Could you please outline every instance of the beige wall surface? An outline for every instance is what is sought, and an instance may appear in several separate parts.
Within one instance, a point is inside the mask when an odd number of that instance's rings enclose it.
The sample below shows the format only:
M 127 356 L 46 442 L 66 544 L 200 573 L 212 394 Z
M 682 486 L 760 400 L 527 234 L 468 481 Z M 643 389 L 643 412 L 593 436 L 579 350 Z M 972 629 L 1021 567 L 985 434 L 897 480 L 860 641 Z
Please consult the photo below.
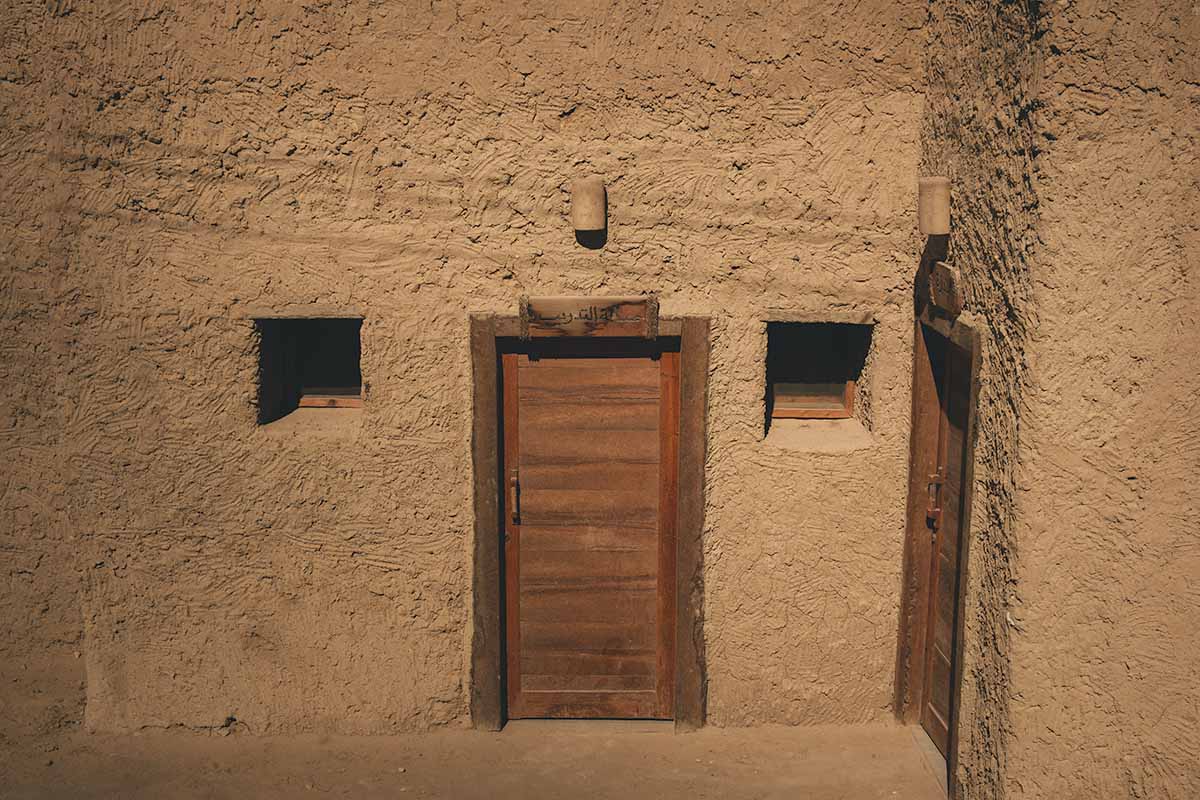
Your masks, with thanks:
M 949 259 L 962 273 L 968 318 L 981 334 L 982 364 L 965 613 L 958 778 L 968 797 L 1004 797 L 1011 727 L 1010 706 L 1020 701 L 1012 696 L 1010 607 L 1019 578 L 1016 506 L 1018 447 L 1028 375 L 1026 354 L 1030 329 L 1036 322 L 1029 275 L 1037 241 L 1036 159 L 1038 148 L 1035 120 L 1040 53 L 1036 45 L 1037 17 L 1030 4 L 967 0 L 958 3 L 932 4 L 928 27 L 926 111 L 922 121 L 922 173 L 951 176 L 953 195 Z
M 1200 14 L 1191 2 L 1052 4 L 1044 23 L 1047 53 L 1043 80 L 1041 208 L 1043 248 L 1037 260 L 1033 290 L 1040 317 L 1031 339 L 1019 503 L 1022 575 L 1013 621 L 1013 744 L 1009 781 L 1012 796 L 1189 798 L 1200 796 L 1200 476 L 1200 289 L 1196 272 L 1200 211 Z
M 77 551 L 83 530 L 72 525 L 73 505 L 68 493 L 69 467 L 60 449 L 63 427 L 72 412 L 70 393 L 72 349 L 78 344 L 67 330 L 80 317 L 71 303 L 76 294 L 67 277 L 74 225 L 61 211 L 70 193 L 63 180 L 62 136 L 67 97 L 55 93 L 62 65 L 57 43 L 46 31 L 50 24 L 45 4 L 31 3 L 17 8 L 7 3 L 0 15 L 0 748 L 10 736 L 51 733 L 78 722 L 83 708 L 82 629 Z
M 102 730 L 221 725 L 232 716 L 257 733 L 313 729 L 368 733 L 466 722 L 471 533 L 468 312 L 515 312 L 519 294 L 660 292 L 664 311 L 714 317 L 705 559 L 710 719 L 714 724 L 853 722 L 890 716 L 906 469 L 911 274 L 919 251 L 912 215 L 919 143 L 922 3 L 728 4 L 300 4 L 282 1 L 181 7 L 177 3 L 77 2 L 25 7 L 21 64 L 21 79 L 2 88 L 28 125 L 26 169 L 58 171 L 63 253 L 53 275 L 36 273 L 34 243 L 17 254 L 41 314 L 21 335 L 64 351 L 40 373 L 58 389 L 8 401 L 50 415 L 16 427 L 34 484 L 25 495 L 41 504 L 18 518 L 10 547 L 32 562 L 47 548 L 28 534 L 50 527 L 47 481 L 67 488 L 60 544 L 20 582 L 53 586 L 66 612 L 82 613 L 87 725 Z M 857 450 L 812 453 L 829 442 L 763 441 L 764 320 L 792 312 L 872 314 L 878 321 L 865 391 L 872 437 Z M 317 431 L 255 426 L 255 313 L 360 311 L 367 401 L 359 422 Z M 568 181 L 593 170 L 606 178 L 610 199 L 609 244 L 598 252 L 578 247 L 567 220 Z M 62 117 L 54 155 L 35 136 L 46 95 Z M 47 200 L 34 184 L 11 181 L 10 212 Z M 4 594 L 5 614 L 24 614 L 34 591 Z M 44 644 L 17 631 L 6 643 L 14 651 Z
M 970 311 L 984 319 L 984 368 L 967 609 L 960 780 L 965 797 L 1191 798 L 1200 793 L 1200 643 L 1194 622 L 1200 617 L 1200 510 L 1195 479 L 1200 463 L 1198 291 L 1192 264 L 1197 244 L 1197 48 L 1200 20 L 1190 3 L 1000 3 L 968 1 L 930 5 L 927 103 L 922 142 L 924 171 L 951 173 L 956 188 L 951 258 L 964 274 Z
M 907 461 L 917 173 L 949 173 L 955 188 L 950 258 L 963 272 L 969 320 L 984 336 L 958 777 L 966 797 L 1194 797 L 1200 790 L 1197 498 L 1197 287 L 1188 257 L 1196 252 L 1197 14 L 1190 4 L 989 2 L 518 3 L 33 1 L 8 3 L 0 33 L 0 443 L 0 710 L 0 737 L 85 723 L 96 731 L 222 726 L 232 717 L 252 733 L 392 731 L 467 724 L 471 535 L 469 312 L 515 313 L 519 294 L 661 294 L 664 313 L 713 317 L 704 567 L 710 724 L 856 722 L 890 717 Z M 763 436 L 765 320 L 849 314 L 877 319 L 864 396 L 866 443 Z M 330 424 L 256 426 L 257 314 L 361 313 L 366 406 Z M 608 245 L 594 252 L 576 245 L 567 217 L 570 179 L 593 172 L 605 176 L 610 204 Z

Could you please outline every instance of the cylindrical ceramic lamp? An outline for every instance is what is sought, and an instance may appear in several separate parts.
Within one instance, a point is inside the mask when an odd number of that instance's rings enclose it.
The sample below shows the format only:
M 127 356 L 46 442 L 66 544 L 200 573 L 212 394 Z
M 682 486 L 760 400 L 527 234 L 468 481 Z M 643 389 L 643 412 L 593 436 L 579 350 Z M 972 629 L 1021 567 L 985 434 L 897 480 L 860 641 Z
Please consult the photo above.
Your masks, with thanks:
M 948 235 L 950 231 L 950 181 L 948 177 L 941 176 L 919 177 L 918 214 L 919 230 L 922 235 Z
M 573 226 L 576 231 L 600 231 L 606 229 L 606 193 L 603 179 L 597 175 L 573 180 L 571 187 L 571 217 Z

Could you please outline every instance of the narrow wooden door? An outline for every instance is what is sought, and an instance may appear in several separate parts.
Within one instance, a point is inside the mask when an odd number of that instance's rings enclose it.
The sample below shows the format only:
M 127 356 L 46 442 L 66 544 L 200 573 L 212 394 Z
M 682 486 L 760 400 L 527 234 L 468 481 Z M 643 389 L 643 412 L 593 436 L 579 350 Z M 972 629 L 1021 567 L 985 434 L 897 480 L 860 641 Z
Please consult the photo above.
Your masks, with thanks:
M 678 427 L 678 354 L 650 342 L 558 341 L 527 346 L 502 356 L 504 471 L 506 672 L 508 717 L 609 718 L 668 718 L 672 717 L 675 649 L 675 533 Z
M 964 502 L 969 460 L 968 436 L 971 398 L 971 354 L 918 323 L 914 365 L 913 444 L 910 471 L 909 523 L 917 588 L 912 673 L 912 690 L 921 724 L 944 756 L 949 752 L 953 721 L 954 694 L 957 690 L 962 579 L 965 566 L 964 530 L 970 513 Z

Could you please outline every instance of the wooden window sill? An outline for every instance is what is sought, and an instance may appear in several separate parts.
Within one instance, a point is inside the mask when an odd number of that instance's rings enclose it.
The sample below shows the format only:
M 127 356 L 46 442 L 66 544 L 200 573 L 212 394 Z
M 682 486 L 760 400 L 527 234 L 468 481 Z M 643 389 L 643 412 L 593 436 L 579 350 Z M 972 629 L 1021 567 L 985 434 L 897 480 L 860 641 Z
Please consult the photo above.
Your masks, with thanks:
M 347 395 L 320 394 L 306 394 L 300 397 L 299 408 L 362 408 L 362 397 Z

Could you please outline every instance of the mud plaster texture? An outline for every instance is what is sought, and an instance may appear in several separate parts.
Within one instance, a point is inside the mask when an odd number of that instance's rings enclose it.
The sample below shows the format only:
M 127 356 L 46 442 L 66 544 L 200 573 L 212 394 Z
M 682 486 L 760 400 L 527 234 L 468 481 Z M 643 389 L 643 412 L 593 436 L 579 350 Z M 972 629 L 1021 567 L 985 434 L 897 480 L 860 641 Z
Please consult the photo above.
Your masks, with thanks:
M 1037 78 L 1041 55 L 1036 43 L 1037 13 L 1031 5 L 985 1 L 930 5 L 926 111 L 922 131 L 922 173 L 948 175 L 952 182 L 952 234 L 949 240 L 949 259 L 962 274 L 967 312 L 962 320 L 980 332 L 982 353 L 967 590 L 965 595 L 962 697 L 960 703 L 959 781 L 967 797 L 1005 797 L 1012 696 L 1010 609 L 1017 584 L 1017 476 L 1019 428 L 1028 380 L 1027 343 L 1036 318 L 1031 297 L 1031 266 L 1037 242 L 1036 152 L 1038 147 L 1032 114 L 1037 106 Z
M 956 182 L 951 259 L 964 273 L 970 317 L 985 337 L 964 681 L 962 786 L 967 797 L 1184 797 L 1196 794 L 1196 557 L 1196 287 L 1183 256 L 1195 252 L 1196 11 L 1184 3 L 760 3 L 568 4 L 201 3 L 52 1 L 5 6 L 0 71 L 2 401 L 0 695 L 7 737 L 74 726 L 117 732 L 173 727 L 251 732 L 381 733 L 467 724 L 471 530 L 469 312 L 514 313 L 519 294 L 660 292 L 665 313 L 713 317 L 704 576 L 710 724 L 867 722 L 890 717 L 906 485 L 912 278 L 922 245 L 914 229 L 917 172 L 948 172 Z M 869 445 L 762 436 L 765 322 L 786 313 L 876 318 L 867 384 Z M 256 315 L 361 313 L 366 404 L 362 411 L 255 426 Z M 610 202 L 608 246 L 594 252 L 576 246 L 566 218 L 569 180 L 592 171 L 605 176 Z
M 1197 246 L 1197 49 L 1200 19 L 1192 3 L 965 3 L 931 4 L 931 47 L 923 147 L 924 169 L 951 174 L 955 188 L 951 257 L 966 279 L 968 305 L 985 335 L 967 617 L 960 784 L 968 797 L 1183 798 L 1200 793 L 1200 641 L 1194 624 L 1200 609 L 1200 503 L 1196 490 L 1200 337 L 1194 258 Z
M 1196 268 L 1200 213 L 1200 8 L 1187 2 L 1137 3 L 1051 4 L 1044 21 L 1046 57 L 1038 119 L 1045 155 L 1039 191 L 1043 245 L 1031 285 L 1040 320 L 1031 333 L 1017 501 L 1021 574 L 1013 615 L 1013 738 L 1009 762 L 1010 795 L 1052 796 L 1069 786 L 1078 797 L 1185 798 L 1200 796 L 1200 493 L 1196 485 L 1200 467 L 1200 280 Z
M 920 250 L 915 230 L 923 3 L 749 4 L 730 14 L 722 4 L 526 4 L 350 4 L 61 2 L 18 5 L 6 16 L 5 153 L 20 172 L 7 177 L 8 315 L 15 389 L 5 396 L 19 462 L 4 503 L 16 522 L 5 535 L 6 550 L 27 565 L 4 596 L 6 619 L 48 601 L 65 622 L 53 642 L 47 629 L 5 631 L 10 665 L 41 651 L 62 653 L 73 684 L 86 679 L 86 726 L 99 731 L 221 727 L 231 716 L 256 734 L 301 731 L 378 733 L 467 723 L 471 513 L 469 312 L 515 313 L 519 294 L 660 292 L 664 313 L 714 317 L 706 555 L 709 720 L 714 724 L 855 722 L 890 718 L 906 467 L 911 274 Z M 872 315 L 877 325 L 867 392 L 873 420 L 869 446 L 842 453 L 812 452 L 763 442 L 764 347 L 771 310 Z M 361 313 L 365 408 L 346 424 L 255 426 L 256 315 Z M 569 181 L 591 172 L 605 176 L 610 209 L 607 247 L 579 248 L 567 221 Z

